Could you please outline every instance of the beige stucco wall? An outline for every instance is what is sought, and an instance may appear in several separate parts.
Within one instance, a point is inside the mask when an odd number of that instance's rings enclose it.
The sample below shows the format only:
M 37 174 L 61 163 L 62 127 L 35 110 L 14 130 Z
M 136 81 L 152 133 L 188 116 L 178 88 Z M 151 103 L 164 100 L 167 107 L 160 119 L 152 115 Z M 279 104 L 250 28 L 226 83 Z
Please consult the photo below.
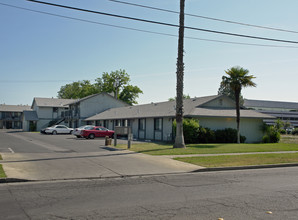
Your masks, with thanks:
M 240 121 L 240 134 L 246 137 L 246 141 L 247 143 L 260 142 L 262 141 L 263 133 L 261 130 L 261 127 L 263 123 L 262 119 L 252 119 L 242 118 Z M 213 130 L 229 128 L 232 128 L 237 129 L 236 118 L 199 118 L 199 122 L 200 126 L 205 127 L 207 127 Z

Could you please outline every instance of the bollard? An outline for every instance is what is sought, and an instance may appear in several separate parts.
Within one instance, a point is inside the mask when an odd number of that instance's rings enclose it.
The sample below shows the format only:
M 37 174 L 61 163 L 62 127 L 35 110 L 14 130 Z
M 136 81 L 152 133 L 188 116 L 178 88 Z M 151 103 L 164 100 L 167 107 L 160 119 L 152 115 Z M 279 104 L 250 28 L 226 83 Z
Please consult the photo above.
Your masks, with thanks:
M 105 136 L 105 146 L 108 146 L 108 142 L 109 138 L 108 136 Z

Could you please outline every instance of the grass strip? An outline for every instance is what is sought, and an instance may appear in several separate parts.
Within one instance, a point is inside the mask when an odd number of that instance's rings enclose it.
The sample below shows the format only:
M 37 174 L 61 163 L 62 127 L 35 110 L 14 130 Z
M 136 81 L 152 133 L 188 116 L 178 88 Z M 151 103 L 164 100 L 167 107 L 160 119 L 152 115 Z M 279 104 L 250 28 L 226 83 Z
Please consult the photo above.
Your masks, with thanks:
M 235 167 L 239 166 L 260 165 L 276 164 L 291 163 L 298 163 L 298 153 L 284 153 L 282 154 L 261 154 L 239 155 L 229 155 L 219 156 L 189 157 L 185 157 L 175 158 L 175 160 L 177 160 L 197 165 L 205 167 Z
M 139 143 L 135 144 L 133 143 L 130 150 L 141 153 L 152 155 L 176 155 L 199 154 L 212 154 L 233 153 L 237 153 L 260 152 L 265 152 L 288 151 L 298 151 L 298 144 L 290 143 L 285 143 L 263 144 L 189 144 L 186 149 L 173 148 L 172 144 L 152 143 Z M 117 147 L 125 149 L 127 148 L 127 145 L 117 145 Z
M 0 178 L 6 178 L 6 176 L 1 164 L 0 165 Z
M 0 165 L 0 178 L 6 178 L 6 175 L 3 169 L 1 163 Z M 2 160 L 2 156 L 0 154 L 0 160 Z

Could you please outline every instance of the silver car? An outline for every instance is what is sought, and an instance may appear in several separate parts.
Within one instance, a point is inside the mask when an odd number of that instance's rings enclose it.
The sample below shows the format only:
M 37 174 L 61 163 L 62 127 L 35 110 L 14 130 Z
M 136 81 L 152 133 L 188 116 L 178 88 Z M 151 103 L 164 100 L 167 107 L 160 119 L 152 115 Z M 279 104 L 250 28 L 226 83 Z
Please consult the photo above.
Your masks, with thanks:
M 67 126 L 61 125 L 55 125 L 51 127 L 48 127 L 43 131 L 47 134 L 54 134 L 52 135 L 61 134 L 72 134 L 73 130 L 72 128 L 68 128 Z
M 76 136 L 78 138 L 82 137 L 81 136 L 81 130 L 90 130 L 95 126 L 89 125 L 85 125 L 83 126 L 82 126 L 78 128 L 75 129 L 72 134 Z

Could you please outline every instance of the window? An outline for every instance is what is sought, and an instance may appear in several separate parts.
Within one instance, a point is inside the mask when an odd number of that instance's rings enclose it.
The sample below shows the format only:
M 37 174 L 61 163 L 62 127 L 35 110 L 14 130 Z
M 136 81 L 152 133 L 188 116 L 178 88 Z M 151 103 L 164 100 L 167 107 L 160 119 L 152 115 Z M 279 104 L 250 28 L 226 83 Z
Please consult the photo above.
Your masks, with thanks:
M 58 107 L 53 107 L 53 113 L 57 113 L 58 111 Z
M 21 113 L 19 112 L 14 112 L 13 115 L 15 117 L 20 117 L 21 115 Z
M 139 130 L 145 130 L 145 119 L 139 119 Z
M 108 128 L 109 126 L 109 122 L 110 121 L 106 120 L 104 122 L 104 127 Z
M 162 129 L 162 118 L 155 118 L 154 121 L 154 130 L 161 131 Z
M 121 125 L 123 126 L 127 126 L 127 120 L 122 120 Z
M 121 120 L 115 120 L 115 126 L 121 126 Z

